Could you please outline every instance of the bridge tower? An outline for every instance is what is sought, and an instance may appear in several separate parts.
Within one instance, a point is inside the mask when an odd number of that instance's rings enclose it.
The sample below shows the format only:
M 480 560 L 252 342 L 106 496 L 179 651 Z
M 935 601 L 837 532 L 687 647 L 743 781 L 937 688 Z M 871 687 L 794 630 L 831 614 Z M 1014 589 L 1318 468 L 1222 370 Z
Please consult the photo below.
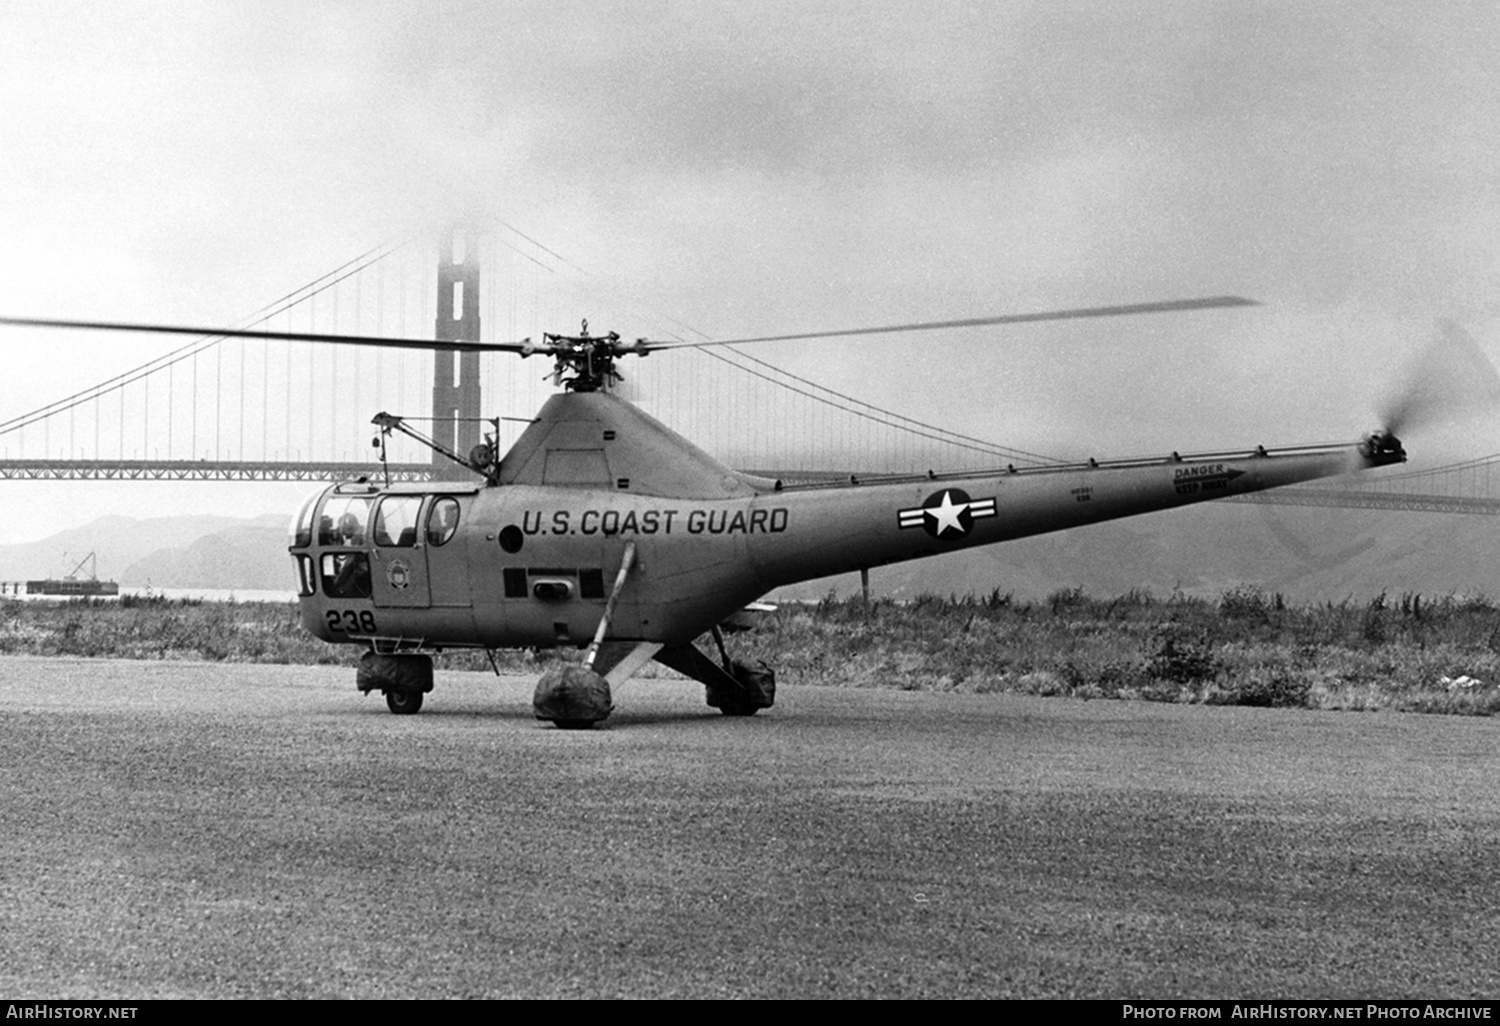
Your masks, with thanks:
M 434 353 L 432 416 L 432 438 L 465 457 L 482 439 L 479 353 L 439 351 Z M 480 268 L 477 241 L 462 228 L 454 228 L 441 245 L 439 257 L 435 339 L 446 341 L 480 341 Z M 468 476 L 434 451 L 434 473 L 439 477 Z

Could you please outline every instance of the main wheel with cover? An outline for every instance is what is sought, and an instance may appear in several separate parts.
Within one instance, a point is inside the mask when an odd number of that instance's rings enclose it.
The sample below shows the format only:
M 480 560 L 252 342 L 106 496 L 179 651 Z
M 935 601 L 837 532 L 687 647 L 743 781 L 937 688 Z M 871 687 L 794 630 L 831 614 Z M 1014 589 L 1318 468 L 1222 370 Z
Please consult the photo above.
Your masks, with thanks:
M 407 715 L 417 713 L 422 707 L 424 695 L 422 691 L 394 688 L 385 690 L 386 701 L 389 709 L 393 714 Z
M 724 684 L 718 685 L 710 684 L 707 689 L 707 701 L 710 706 L 719 709 L 722 714 L 731 717 L 746 717 L 755 715 L 760 709 L 769 708 L 774 704 L 775 692 L 775 675 L 773 670 L 762 662 L 756 667 L 735 660 L 730 668 L 737 687 Z

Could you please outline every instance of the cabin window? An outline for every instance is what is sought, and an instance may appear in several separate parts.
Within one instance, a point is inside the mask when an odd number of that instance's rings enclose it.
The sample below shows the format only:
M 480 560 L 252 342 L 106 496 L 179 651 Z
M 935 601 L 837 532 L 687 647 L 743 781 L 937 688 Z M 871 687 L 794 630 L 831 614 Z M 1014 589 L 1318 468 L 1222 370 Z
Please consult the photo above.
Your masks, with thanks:
M 445 545 L 454 535 L 458 526 L 460 509 L 457 500 L 451 497 L 441 497 L 434 502 L 428 516 L 426 535 L 428 543 L 435 547 Z
M 368 555 L 364 553 L 327 553 L 322 556 L 321 568 L 323 593 L 328 597 L 350 599 L 371 597 L 371 581 Z
M 315 594 L 316 583 L 312 558 L 302 553 L 295 556 L 299 577 L 299 596 L 306 597 Z
M 325 504 L 319 520 L 318 543 L 325 546 L 364 546 L 371 499 L 367 496 L 346 496 L 334 495 Z
M 419 508 L 422 500 L 422 496 L 387 496 L 381 503 L 377 512 L 374 533 L 375 544 L 385 547 L 412 547 L 415 543 Z

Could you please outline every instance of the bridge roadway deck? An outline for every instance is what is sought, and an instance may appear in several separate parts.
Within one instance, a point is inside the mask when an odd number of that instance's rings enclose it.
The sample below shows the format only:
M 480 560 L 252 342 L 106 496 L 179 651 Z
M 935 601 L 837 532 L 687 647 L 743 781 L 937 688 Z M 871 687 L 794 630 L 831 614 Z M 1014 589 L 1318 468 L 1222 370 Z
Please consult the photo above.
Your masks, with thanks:
M 1481 515 L 1500 515 L 1500 499 L 1428 494 L 1407 494 L 1356 489 L 1341 489 L 1293 486 L 1232 497 L 1220 501 L 1265 504 L 1411 511 Z
M 0 479 L 19 480 L 118 480 L 277 481 L 321 481 L 351 479 L 363 476 L 378 480 L 388 471 L 391 481 L 425 481 L 435 479 L 437 467 L 430 463 L 389 463 L 385 469 L 377 462 L 346 462 L 167 460 L 21 460 L 0 460 Z

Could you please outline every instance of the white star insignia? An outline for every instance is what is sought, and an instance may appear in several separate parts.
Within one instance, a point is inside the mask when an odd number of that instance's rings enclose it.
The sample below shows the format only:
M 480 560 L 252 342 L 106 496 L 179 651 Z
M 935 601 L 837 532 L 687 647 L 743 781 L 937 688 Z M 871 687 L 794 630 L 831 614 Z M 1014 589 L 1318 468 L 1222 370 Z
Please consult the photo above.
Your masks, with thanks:
M 961 534 L 965 533 L 959 518 L 968 508 L 970 504 L 966 502 L 957 504 L 952 504 L 952 492 L 944 492 L 939 506 L 926 508 L 924 512 L 934 518 L 935 533 L 938 537 L 951 528 Z
M 964 538 L 969 534 L 976 520 L 997 516 L 997 499 L 993 497 L 972 499 L 961 489 L 945 489 L 928 497 L 924 505 L 897 510 L 897 525 L 902 529 L 921 527 L 929 535 L 935 538 L 951 537 Z

